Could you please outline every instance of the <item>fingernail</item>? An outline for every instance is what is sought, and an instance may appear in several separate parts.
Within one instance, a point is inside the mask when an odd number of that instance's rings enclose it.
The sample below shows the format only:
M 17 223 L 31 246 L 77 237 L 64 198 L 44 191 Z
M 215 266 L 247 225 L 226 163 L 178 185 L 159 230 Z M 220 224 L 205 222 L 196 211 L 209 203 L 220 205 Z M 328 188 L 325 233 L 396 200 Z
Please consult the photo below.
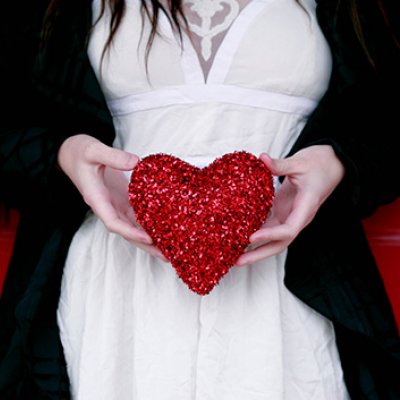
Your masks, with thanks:
M 249 240 L 250 244 L 252 244 L 257 241 L 257 236 L 250 236 Z
M 244 265 L 246 265 L 242 263 L 244 262 L 242 262 L 238 260 L 237 260 L 235 264 L 234 265 L 234 266 L 239 268 L 243 266 Z
M 137 156 L 133 155 L 131 155 L 128 160 L 128 164 L 131 169 L 133 169 L 136 165 L 138 163 L 139 159 Z
M 165 262 L 169 262 L 169 260 L 160 252 L 156 254 L 157 257 L 161 259 L 161 260 Z
M 147 236 L 142 236 L 141 239 L 143 243 L 148 244 L 152 244 L 153 242 L 151 238 Z

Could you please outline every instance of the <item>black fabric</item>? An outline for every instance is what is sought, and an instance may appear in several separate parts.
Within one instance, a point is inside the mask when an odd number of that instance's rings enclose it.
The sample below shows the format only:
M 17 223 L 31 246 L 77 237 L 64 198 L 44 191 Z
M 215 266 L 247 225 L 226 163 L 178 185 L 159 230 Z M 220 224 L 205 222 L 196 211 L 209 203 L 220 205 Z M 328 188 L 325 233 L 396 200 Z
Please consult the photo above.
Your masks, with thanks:
M 70 0 L 62 3 L 62 11 L 51 42 L 40 53 L 38 45 L 40 24 L 47 2 L 38 0 L 2 4 L 0 51 L 0 86 L 7 104 L 0 110 L 0 200 L 20 210 L 21 222 L 0 305 L 0 398 L 6 400 L 69 399 L 69 385 L 56 322 L 56 310 L 64 261 L 72 236 L 81 223 L 87 209 L 78 192 L 56 166 L 57 150 L 66 137 L 83 131 L 111 145 L 114 135 L 112 122 L 99 86 L 86 55 L 85 44 L 87 31 L 91 20 L 90 1 Z M 323 206 L 313 222 L 304 230 L 290 247 L 286 267 L 285 285 L 300 299 L 333 321 L 347 386 L 353 399 L 400 399 L 400 344 L 390 305 L 362 228 L 360 218 L 373 212 L 379 205 L 387 203 L 399 196 L 398 167 L 395 162 L 398 128 L 396 104 L 389 101 L 389 93 L 396 94 L 399 87 L 399 50 L 392 42 L 372 0 L 360 4 L 363 23 L 368 27 L 367 38 L 377 62 L 376 68 L 371 67 L 355 35 L 346 11 L 332 0 L 319 0 L 317 11 L 321 25 L 332 48 L 334 67 L 331 84 L 326 95 L 310 118 L 291 153 L 316 143 L 330 143 L 346 166 L 346 178 Z
M 344 3 L 338 8 L 336 1 L 318 1 L 317 14 L 322 28 L 331 47 L 333 58 L 333 71 L 330 87 L 289 154 L 293 154 L 301 148 L 316 144 L 331 144 L 347 168 L 345 179 L 320 210 L 315 219 L 298 237 L 289 249 L 286 269 L 285 284 L 296 296 L 333 321 L 346 382 L 352 399 L 400 399 L 400 343 L 397 329 L 386 293 L 361 224 L 361 218 L 372 214 L 380 205 L 389 203 L 400 195 L 400 181 L 396 178 L 399 168 L 397 161 L 397 147 L 399 127 L 397 102 L 393 102 L 391 94 L 400 91 L 400 50 L 391 39 L 391 32 L 386 28 L 374 1 L 359 3 L 362 20 L 364 24 L 369 50 L 374 57 L 375 65 L 371 65 L 358 41 Z M 391 16 L 400 21 L 398 13 Z
M 322 207 L 317 218 L 298 237 L 290 247 L 286 267 L 285 284 L 296 296 L 333 322 L 336 332 L 346 383 L 353 399 L 391 399 L 388 393 L 395 393 L 400 399 L 400 343 L 390 304 L 386 295 L 382 280 L 371 253 L 361 225 L 356 216 L 349 200 L 345 204 L 336 192 Z M 386 394 L 381 397 L 376 397 L 376 392 Z M 340 217 L 336 211 L 338 206 L 340 210 Z M 379 359 L 388 361 L 379 364 Z
M 2 5 L 0 75 L 2 95 L 6 101 L 1 111 L 0 142 L 0 201 L 21 211 L 21 220 L 0 303 L 0 398 L 5 400 L 28 399 L 69 399 L 69 384 L 56 319 L 56 308 L 59 295 L 61 274 L 66 254 L 73 234 L 79 226 L 87 210 L 80 194 L 56 166 L 57 150 L 65 138 L 76 133 L 88 133 L 108 144 L 112 143 L 114 135 L 111 119 L 97 81 L 90 66 L 84 45 L 90 18 L 90 2 L 72 2 L 62 10 L 64 14 L 58 21 L 53 41 L 39 52 L 40 25 L 47 1 L 24 1 Z
M 336 0 L 318 0 L 317 15 L 322 29 L 330 45 L 333 58 L 333 72 L 330 86 L 320 105 L 311 116 L 302 134 L 291 150 L 290 155 L 307 145 L 327 143 L 332 145 L 347 167 L 347 189 L 351 194 L 355 210 L 361 218 L 370 215 L 380 205 L 393 201 L 400 194 L 400 180 L 393 175 L 398 170 L 396 138 L 399 134 L 398 102 L 392 100 L 394 94 L 400 90 L 400 50 L 393 41 L 391 30 L 386 27 L 380 11 L 374 1 L 358 2 L 369 51 L 374 58 L 376 65 L 371 65 L 357 37 L 344 1 L 338 6 Z M 392 6 L 392 19 L 400 24 L 400 13 L 399 6 Z

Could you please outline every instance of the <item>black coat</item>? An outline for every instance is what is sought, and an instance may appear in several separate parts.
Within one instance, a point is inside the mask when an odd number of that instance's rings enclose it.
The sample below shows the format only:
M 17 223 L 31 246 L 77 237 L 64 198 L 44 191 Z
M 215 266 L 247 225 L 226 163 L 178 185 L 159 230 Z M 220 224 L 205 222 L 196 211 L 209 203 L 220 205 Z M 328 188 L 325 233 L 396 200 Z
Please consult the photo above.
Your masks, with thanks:
M 0 201 L 19 209 L 21 220 L 0 306 L 0 399 L 65 399 L 69 397 L 67 376 L 55 318 L 63 265 L 70 241 L 87 209 L 76 189 L 55 165 L 58 147 L 66 137 L 78 133 L 88 133 L 110 145 L 114 137 L 113 125 L 97 81 L 89 64 L 84 46 L 87 30 L 91 20 L 89 0 L 71 0 L 66 2 L 55 27 L 52 39 L 43 51 L 38 48 L 40 22 L 47 1 L 31 0 L 2 6 L 0 84 L 6 105 L 1 111 L 0 144 Z M 294 294 L 333 322 L 347 385 L 353 399 L 400 399 L 400 342 L 389 302 L 361 225 L 361 218 L 372 213 L 378 206 L 394 200 L 400 194 L 400 181 L 396 176 L 399 169 L 396 163 L 398 126 L 396 105 L 388 100 L 389 93 L 399 94 L 400 54 L 373 1 L 364 1 L 360 10 L 368 48 L 375 61 L 375 69 L 371 66 L 355 34 L 345 7 L 340 8 L 336 17 L 336 0 L 319 0 L 317 10 L 320 24 L 332 48 L 334 67 L 330 88 L 310 118 L 291 152 L 316 143 L 331 144 L 346 167 L 346 177 L 322 207 L 314 220 L 298 237 L 289 248 L 286 266 L 285 284 Z

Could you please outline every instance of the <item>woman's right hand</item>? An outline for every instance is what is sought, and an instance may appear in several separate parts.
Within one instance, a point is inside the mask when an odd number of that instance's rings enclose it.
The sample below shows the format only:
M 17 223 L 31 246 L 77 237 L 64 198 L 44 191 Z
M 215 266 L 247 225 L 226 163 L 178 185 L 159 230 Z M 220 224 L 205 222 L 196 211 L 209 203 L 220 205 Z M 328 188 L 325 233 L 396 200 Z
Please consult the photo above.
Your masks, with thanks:
M 166 259 L 158 248 L 153 245 L 150 237 L 137 223 L 128 199 L 128 181 L 123 171 L 131 171 L 137 163 L 139 159 L 136 155 L 114 148 L 105 145 L 93 137 L 84 134 L 80 134 L 67 138 L 60 147 L 58 155 L 58 163 L 60 167 L 76 186 L 85 201 L 102 221 L 110 232 L 118 234 L 154 256 L 158 257 L 165 261 Z

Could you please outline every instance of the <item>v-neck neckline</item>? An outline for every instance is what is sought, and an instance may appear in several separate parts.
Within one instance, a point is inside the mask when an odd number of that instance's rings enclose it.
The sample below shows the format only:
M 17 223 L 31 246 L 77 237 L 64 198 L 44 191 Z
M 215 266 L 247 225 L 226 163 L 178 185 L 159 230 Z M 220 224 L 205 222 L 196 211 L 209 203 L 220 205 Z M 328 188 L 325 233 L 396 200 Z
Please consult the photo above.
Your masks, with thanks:
M 181 47 L 181 65 L 185 78 L 186 84 L 193 85 L 208 85 L 223 84 L 233 61 L 233 58 L 251 22 L 264 10 L 265 6 L 275 0 L 251 0 L 239 13 L 228 29 L 218 49 L 216 50 L 214 58 L 206 78 L 198 55 L 189 36 L 186 32 L 182 31 L 182 45 L 179 41 L 166 15 L 161 12 L 160 19 L 160 27 L 162 34 L 168 38 L 178 42 Z

